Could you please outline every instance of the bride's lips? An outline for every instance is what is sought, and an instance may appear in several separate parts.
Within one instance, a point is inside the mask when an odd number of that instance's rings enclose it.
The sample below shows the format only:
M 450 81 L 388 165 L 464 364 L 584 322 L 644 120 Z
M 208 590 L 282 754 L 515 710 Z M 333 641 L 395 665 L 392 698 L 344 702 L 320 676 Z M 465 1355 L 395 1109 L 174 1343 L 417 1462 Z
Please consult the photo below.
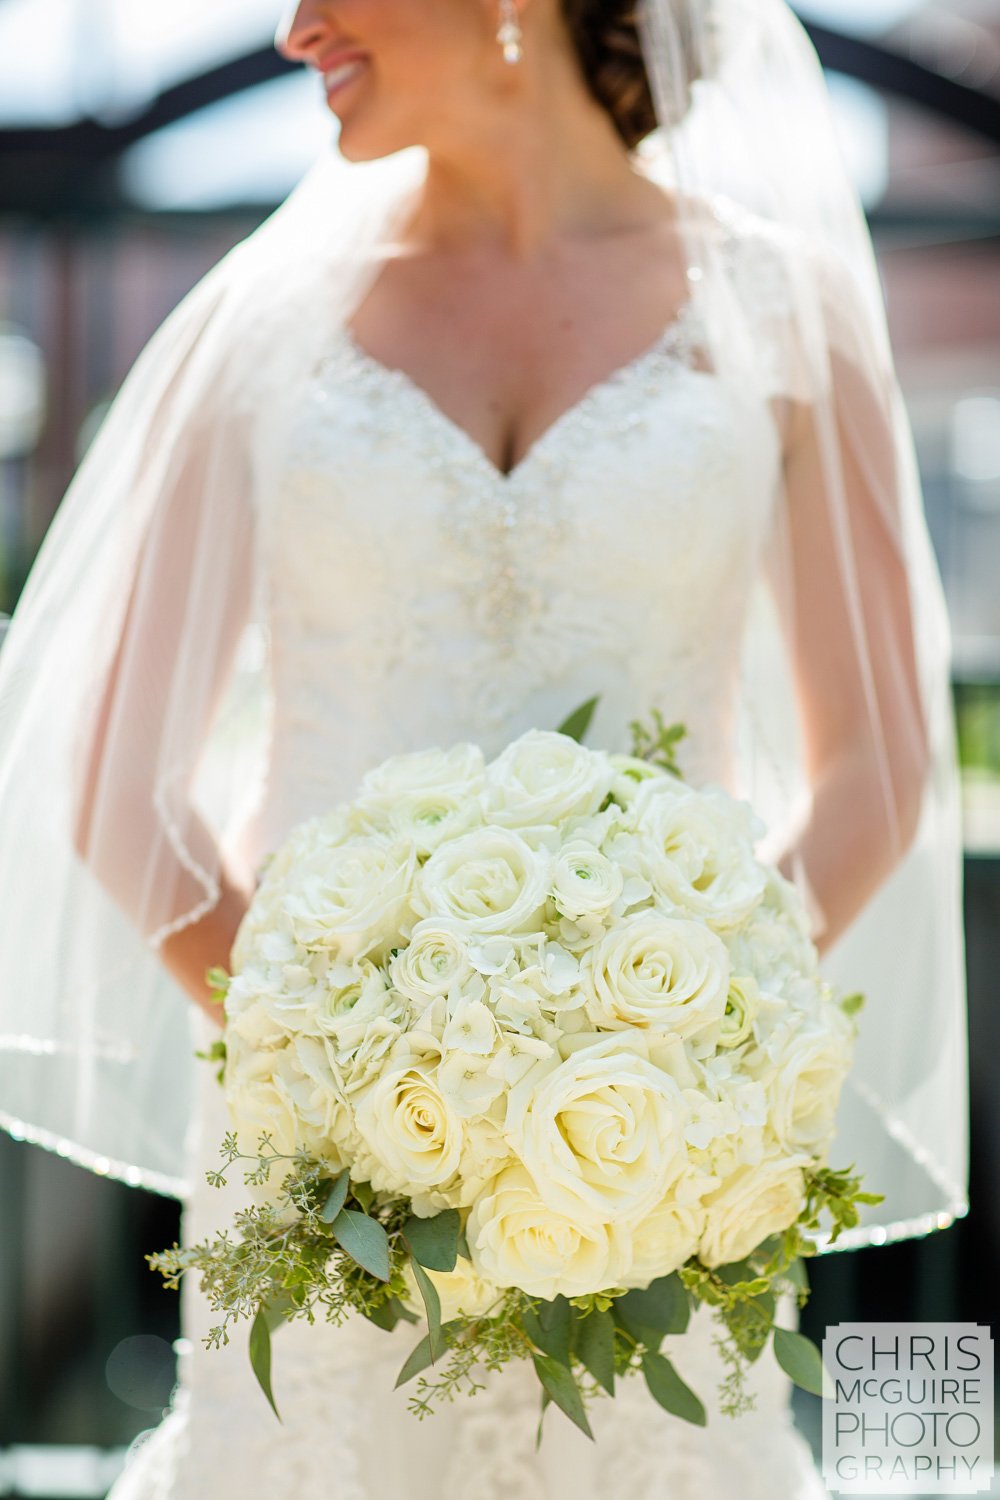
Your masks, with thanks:
M 318 66 L 328 100 L 338 95 L 364 72 L 367 65 L 368 55 L 358 50 L 342 50 L 329 54 L 319 62 Z

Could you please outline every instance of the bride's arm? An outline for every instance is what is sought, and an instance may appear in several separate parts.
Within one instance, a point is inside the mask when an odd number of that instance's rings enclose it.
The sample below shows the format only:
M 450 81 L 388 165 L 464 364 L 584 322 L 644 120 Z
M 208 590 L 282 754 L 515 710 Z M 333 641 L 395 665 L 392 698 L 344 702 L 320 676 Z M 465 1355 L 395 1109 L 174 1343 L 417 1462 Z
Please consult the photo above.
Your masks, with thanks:
M 178 434 L 169 476 L 157 478 L 157 505 L 131 573 L 129 595 L 111 661 L 99 684 L 96 710 L 87 736 L 74 805 L 74 842 L 77 853 L 146 940 L 175 920 L 184 923 L 155 941 L 158 956 L 192 999 L 221 1024 L 220 1008 L 212 1002 L 204 974 L 210 966 L 225 965 L 250 894 L 226 867 L 211 831 L 190 802 L 190 774 L 228 679 L 252 599 L 254 555 L 248 473 L 238 430 L 227 431 L 225 415 L 206 411 Z M 222 503 L 217 480 L 224 468 L 231 492 Z M 202 908 L 196 921 L 183 919 Z
M 803 874 L 824 918 L 815 942 L 824 953 L 848 927 L 905 853 L 915 835 L 929 763 L 928 736 L 921 703 L 908 576 L 900 529 L 898 451 L 890 399 L 876 393 L 854 362 L 832 351 L 833 401 L 818 408 L 805 402 L 792 405 L 785 451 L 786 576 L 771 583 L 783 593 L 781 613 L 790 650 L 812 800 L 808 818 L 778 862 L 785 875 Z

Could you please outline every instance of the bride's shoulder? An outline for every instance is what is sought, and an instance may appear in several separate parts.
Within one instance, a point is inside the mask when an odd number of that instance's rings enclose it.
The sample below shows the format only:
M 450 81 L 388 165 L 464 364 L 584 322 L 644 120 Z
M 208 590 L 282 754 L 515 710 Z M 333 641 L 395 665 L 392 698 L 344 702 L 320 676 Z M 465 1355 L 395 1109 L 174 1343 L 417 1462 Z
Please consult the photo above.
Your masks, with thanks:
M 750 277 L 758 284 L 762 293 L 769 289 L 776 297 L 788 292 L 790 278 L 815 262 L 815 248 L 804 233 L 795 226 L 774 219 L 725 194 L 719 193 L 701 200 L 697 212 L 699 227 L 708 244 L 719 253 L 725 266 L 738 278 Z
M 852 264 L 830 243 L 788 221 L 780 221 L 722 193 L 703 199 L 698 211 L 703 243 L 712 247 L 745 311 L 761 332 L 787 335 L 798 332 L 803 319 L 820 319 L 829 337 L 853 346 L 857 341 L 857 327 L 875 314 L 870 287 L 866 287 L 863 266 L 856 260 Z

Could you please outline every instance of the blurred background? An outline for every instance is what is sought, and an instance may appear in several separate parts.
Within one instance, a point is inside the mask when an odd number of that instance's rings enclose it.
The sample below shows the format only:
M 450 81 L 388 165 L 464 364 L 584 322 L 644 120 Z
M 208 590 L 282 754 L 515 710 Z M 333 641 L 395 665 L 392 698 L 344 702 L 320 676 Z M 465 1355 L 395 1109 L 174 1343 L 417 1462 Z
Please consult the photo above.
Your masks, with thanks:
M 281 0 L 0 0 L 0 634 L 72 473 L 120 381 L 155 328 L 192 284 L 286 195 L 335 127 L 315 77 L 285 64 L 271 47 Z M 882 269 L 900 375 L 918 443 L 929 522 L 950 606 L 954 644 L 954 686 L 964 793 L 973 1153 L 970 1215 L 920 1240 L 825 1256 L 811 1267 L 813 1293 L 801 1325 L 819 1341 L 827 1323 L 848 1319 L 993 1319 L 1000 1244 L 1000 905 L 1000 0 L 803 0 L 799 7 L 827 70 L 844 149 L 869 215 Z M 99 1177 L 0 1132 L 0 1497 L 103 1496 L 134 1441 L 159 1421 L 174 1382 L 179 1303 L 142 1260 L 178 1235 L 178 1204 Z M 818 1401 L 796 1391 L 796 1417 L 819 1449 Z

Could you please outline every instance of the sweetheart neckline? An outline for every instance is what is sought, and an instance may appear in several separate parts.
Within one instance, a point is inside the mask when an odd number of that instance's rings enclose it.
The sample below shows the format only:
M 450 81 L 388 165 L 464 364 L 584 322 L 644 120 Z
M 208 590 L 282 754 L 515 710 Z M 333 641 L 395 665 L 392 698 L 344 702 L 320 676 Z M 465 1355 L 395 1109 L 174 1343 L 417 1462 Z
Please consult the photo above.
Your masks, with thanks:
M 696 292 L 699 284 L 693 280 L 690 293 L 652 343 L 588 387 L 581 396 L 552 420 L 509 470 L 502 470 L 463 426 L 449 415 L 430 393 L 405 370 L 381 361 L 361 344 L 345 321 L 335 331 L 341 350 L 356 364 L 417 403 L 425 418 L 435 422 L 461 444 L 468 456 L 503 492 L 513 487 L 535 464 L 542 461 L 549 447 L 592 413 L 594 408 L 611 393 L 620 390 L 660 359 L 683 366 L 697 338 L 699 315 Z

